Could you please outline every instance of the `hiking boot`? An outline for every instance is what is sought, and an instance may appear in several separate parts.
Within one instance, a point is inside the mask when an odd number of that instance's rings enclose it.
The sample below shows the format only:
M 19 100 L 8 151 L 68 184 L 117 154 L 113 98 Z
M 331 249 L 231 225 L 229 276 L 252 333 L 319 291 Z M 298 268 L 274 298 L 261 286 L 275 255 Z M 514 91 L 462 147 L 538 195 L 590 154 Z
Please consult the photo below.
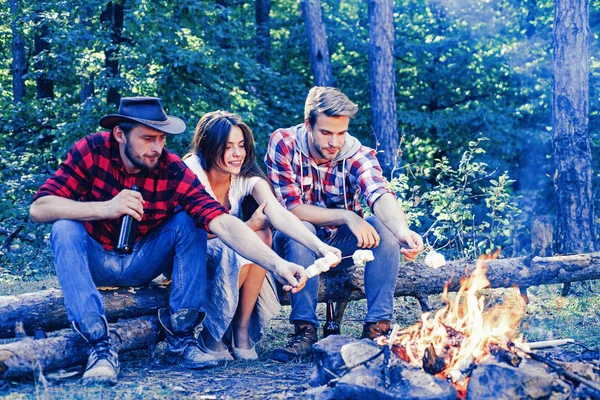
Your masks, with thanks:
M 181 309 L 174 314 L 170 314 L 167 309 L 160 309 L 158 313 L 159 321 L 165 330 L 167 343 L 164 358 L 167 363 L 173 364 L 181 362 L 186 367 L 190 369 L 199 369 L 213 367 L 218 364 L 218 360 L 213 356 L 202 350 L 200 345 L 194 334 L 194 328 L 200 323 L 198 311 L 191 309 Z
M 108 328 L 108 324 L 104 316 L 93 313 L 87 313 L 83 318 L 79 326 L 73 320 L 72 328 L 90 344 L 89 355 L 85 372 L 82 378 L 82 384 L 104 384 L 115 385 L 117 382 L 117 376 L 120 368 L 119 364 L 117 351 L 111 343 Z
M 305 356 L 311 355 L 313 351 L 312 345 L 317 342 L 317 330 L 316 326 L 307 322 L 299 321 L 294 323 L 295 333 L 287 335 L 291 338 L 285 347 L 274 350 L 270 357 L 272 360 L 282 362 L 291 362 L 300 359 Z
M 362 333 L 361 338 L 375 339 L 382 336 L 389 334 L 391 324 L 390 320 L 380 320 L 376 322 L 367 322 L 363 325 L 363 329 Z

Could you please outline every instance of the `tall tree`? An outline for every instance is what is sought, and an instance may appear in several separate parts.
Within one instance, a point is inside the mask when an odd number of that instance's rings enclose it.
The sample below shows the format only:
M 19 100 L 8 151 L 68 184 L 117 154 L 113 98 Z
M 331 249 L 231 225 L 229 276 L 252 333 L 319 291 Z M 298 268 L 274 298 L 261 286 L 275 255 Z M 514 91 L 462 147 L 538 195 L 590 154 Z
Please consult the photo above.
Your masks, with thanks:
M 49 64 L 47 60 L 50 48 L 49 41 L 49 28 L 41 10 L 37 10 L 35 15 L 36 29 L 34 37 L 34 46 L 35 62 L 34 64 L 37 76 L 36 78 L 37 98 L 54 98 L 54 81 L 48 77 Z
M 384 172 L 389 173 L 398 165 L 398 145 L 399 141 L 397 128 L 394 65 L 394 37 L 393 16 L 394 0 L 369 0 L 369 65 L 371 112 L 372 124 L 379 148 L 383 151 L 382 166 Z
M 93 29 L 92 22 L 94 10 L 93 4 L 89 2 L 85 2 L 79 6 L 80 21 L 83 28 L 84 35 L 85 37 L 84 42 L 90 42 L 89 37 L 93 36 Z M 95 87 L 94 82 L 93 76 L 81 76 L 80 103 L 85 104 L 88 98 L 94 96 Z
M 314 77 L 314 84 L 318 86 L 334 86 L 334 79 L 331 62 L 324 22 L 323 21 L 320 0 L 301 0 L 301 7 L 305 25 L 305 31 L 308 39 L 310 60 L 312 72 Z
M 123 4 L 118 2 L 109 2 L 101 15 L 101 21 L 107 23 L 111 33 L 111 44 L 105 48 L 105 66 L 107 74 L 110 83 L 107 94 L 107 103 L 118 105 L 120 101 L 120 96 L 117 85 L 113 83 L 119 76 L 119 60 L 118 58 L 120 45 L 122 41 L 122 35 L 124 16 Z
M 15 104 L 22 103 L 25 95 L 25 87 L 24 76 L 27 67 L 25 55 L 25 47 L 24 40 L 19 21 L 20 4 L 18 0 L 10 0 L 9 5 L 12 19 L 11 23 L 12 37 L 12 72 L 13 94 L 13 101 Z
M 270 16 L 271 0 L 255 0 L 255 9 L 256 15 L 255 19 L 256 23 L 256 36 L 257 52 L 256 56 L 259 63 L 268 67 L 270 66 Z
M 594 206 L 592 190 L 592 178 L 589 124 L 589 59 L 588 51 L 589 41 L 589 0 L 555 0 L 554 41 L 553 136 L 553 155 L 555 167 L 554 181 L 556 208 L 556 231 L 557 249 L 559 253 L 584 252 L 593 251 L 596 247 Z

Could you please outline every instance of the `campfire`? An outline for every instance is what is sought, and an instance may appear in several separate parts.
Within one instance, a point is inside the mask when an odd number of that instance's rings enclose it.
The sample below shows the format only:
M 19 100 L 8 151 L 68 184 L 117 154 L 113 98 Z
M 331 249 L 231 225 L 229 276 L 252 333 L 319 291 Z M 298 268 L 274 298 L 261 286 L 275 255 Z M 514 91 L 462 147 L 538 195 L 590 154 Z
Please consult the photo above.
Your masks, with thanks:
M 315 345 L 315 367 L 311 384 L 320 387 L 310 394 L 319 399 L 378 397 L 393 399 L 471 399 L 524 398 L 537 399 L 560 398 L 600 398 L 600 363 L 572 362 L 567 365 L 546 358 L 532 351 L 534 349 L 571 343 L 572 339 L 527 343 L 519 331 L 519 326 L 525 311 L 526 303 L 519 290 L 506 291 L 502 304 L 486 305 L 485 289 L 489 287 L 486 262 L 497 257 L 497 253 L 479 259 L 472 273 L 460 281 L 460 287 L 454 296 L 449 295 L 446 285 L 441 299 L 447 304 L 435 313 L 424 313 L 418 323 L 402 330 L 395 324 L 389 336 L 382 336 L 373 342 L 335 335 L 322 340 Z
M 518 327 L 525 310 L 525 301 L 518 295 L 511 301 L 496 305 L 486 311 L 485 296 L 480 292 L 490 285 L 486 277 L 486 261 L 491 258 L 497 258 L 497 253 L 479 259 L 475 269 L 469 277 L 462 280 L 459 290 L 454 299 L 449 300 L 447 286 L 444 290 L 442 299 L 447 305 L 433 314 L 428 312 L 423 314 L 420 322 L 404 330 L 398 330 L 396 326 L 388 337 L 382 337 L 376 342 L 381 346 L 389 346 L 395 355 L 414 366 L 422 367 L 426 372 L 451 381 L 459 393 L 465 391 L 469 378 L 469 373 L 475 363 L 481 362 L 491 355 L 508 352 L 518 353 L 517 347 L 524 347 L 522 335 L 518 333 Z

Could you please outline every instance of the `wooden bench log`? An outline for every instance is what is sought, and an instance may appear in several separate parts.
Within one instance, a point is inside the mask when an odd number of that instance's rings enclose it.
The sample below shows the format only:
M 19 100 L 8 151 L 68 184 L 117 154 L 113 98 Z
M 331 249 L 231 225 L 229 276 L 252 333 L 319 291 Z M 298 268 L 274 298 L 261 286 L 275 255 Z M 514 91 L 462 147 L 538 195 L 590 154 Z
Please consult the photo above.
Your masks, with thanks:
M 547 257 L 498 259 L 487 262 L 487 276 L 493 288 L 519 287 L 523 290 L 531 286 L 600 279 L 600 253 Z M 0 337 L 15 337 L 15 323 L 21 321 L 27 333 L 31 334 L 38 329 L 49 331 L 68 327 L 61 291 L 56 288 L 42 291 L 14 296 L 0 296 Z M 460 278 L 470 275 L 475 266 L 475 261 L 460 260 L 451 262 L 439 269 L 428 268 L 424 263 L 402 263 L 396 285 L 395 297 L 408 296 L 425 298 L 430 294 L 441 294 L 445 284 L 449 282 L 449 291 L 458 290 Z M 109 321 L 146 315 L 156 315 L 157 309 L 167 306 L 169 290 L 168 286 L 152 285 L 144 288 L 122 288 L 112 291 L 103 292 L 106 305 L 106 314 Z M 330 273 L 321 275 L 319 290 L 319 302 L 328 300 L 341 301 L 364 299 L 363 280 L 364 267 L 351 267 L 343 272 L 332 269 Z M 288 295 L 280 291 L 280 300 L 283 305 L 290 304 Z
M 59 335 L 45 339 L 35 340 L 31 338 L 27 338 L 7 344 L 0 345 L 0 379 L 9 379 L 29 377 L 35 378 L 40 372 L 44 372 L 71 367 L 77 365 L 85 365 L 87 361 L 88 345 L 79 335 L 71 331 L 66 331 Z M 110 325 L 111 340 L 120 353 L 147 348 L 156 344 L 160 334 L 158 318 L 146 316 L 127 320 Z

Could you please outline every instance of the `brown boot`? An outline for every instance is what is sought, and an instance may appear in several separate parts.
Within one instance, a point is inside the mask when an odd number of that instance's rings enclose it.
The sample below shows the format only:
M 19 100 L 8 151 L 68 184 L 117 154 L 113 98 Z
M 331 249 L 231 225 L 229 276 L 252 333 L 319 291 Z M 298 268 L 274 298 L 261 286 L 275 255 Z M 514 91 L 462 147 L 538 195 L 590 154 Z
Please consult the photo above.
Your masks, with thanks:
M 317 342 L 317 330 L 316 326 L 310 323 L 302 321 L 298 321 L 294 323 L 296 333 L 287 335 L 291 338 L 285 347 L 274 350 L 270 357 L 273 360 L 281 362 L 290 362 L 298 360 L 305 356 L 310 355 L 313 353 L 312 345 Z
M 363 329 L 361 337 L 362 338 L 374 339 L 388 334 L 390 329 L 391 324 L 390 320 L 380 320 L 376 322 L 367 322 L 363 325 Z

